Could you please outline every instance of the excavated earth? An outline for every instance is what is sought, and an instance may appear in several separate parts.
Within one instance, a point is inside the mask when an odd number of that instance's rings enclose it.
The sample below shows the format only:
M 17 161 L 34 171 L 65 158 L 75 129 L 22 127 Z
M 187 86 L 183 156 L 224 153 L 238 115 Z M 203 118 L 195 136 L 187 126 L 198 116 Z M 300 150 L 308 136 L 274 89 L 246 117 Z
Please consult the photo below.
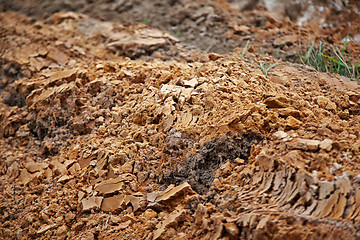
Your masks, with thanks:
M 338 75 L 318 72 L 313 68 L 296 63 L 296 54 L 309 39 L 340 45 L 348 33 L 350 39 L 346 50 L 356 62 L 360 57 L 360 7 L 357 1 L 312 1 L 317 4 L 308 8 L 304 5 L 285 5 L 282 12 L 270 11 L 269 1 L 230 1 L 211 0 L 173 1 L 132 1 L 0 1 L 0 187 L 0 239 L 318 239 L 360 239 L 360 79 L 349 79 Z M 323 9 L 321 17 L 304 20 L 313 7 Z M 259 68 L 259 63 L 276 64 L 266 75 Z M 242 48 L 247 40 L 251 40 L 245 55 Z M 297 8 L 301 9 L 296 17 L 292 11 Z

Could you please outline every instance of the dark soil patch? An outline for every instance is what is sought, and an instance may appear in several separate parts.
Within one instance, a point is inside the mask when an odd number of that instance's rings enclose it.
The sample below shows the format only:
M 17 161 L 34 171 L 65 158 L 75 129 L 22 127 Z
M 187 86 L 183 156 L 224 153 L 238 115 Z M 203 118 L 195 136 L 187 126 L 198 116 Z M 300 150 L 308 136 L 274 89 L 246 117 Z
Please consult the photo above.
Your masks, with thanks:
M 20 64 L 13 62 L 9 62 L 3 59 L 0 59 L 0 94 L 4 103 L 10 106 L 17 106 L 21 107 L 25 105 L 25 97 L 21 96 L 16 91 L 14 87 L 14 81 L 23 77 L 22 67 Z
M 184 163 L 179 165 L 169 174 L 163 178 L 163 183 L 170 184 L 180 184 L 186 181 L 191 185 L 193 189 L 199 193 L 204 194 L 208 191 L 212 184 L 216 170 L 222 165 L 228 161 L 233 162 L 237 158 L 243 159 L 247 162 L 250 155 L 252 145 L 259 144 L 264 140 L 262 134 L 256 131 L 248 131 L 248 132 L 241 134 L 228 133 L 227 135 L 215 138 L 213 141 L 208 142 L 195 154 L 186 159 Z

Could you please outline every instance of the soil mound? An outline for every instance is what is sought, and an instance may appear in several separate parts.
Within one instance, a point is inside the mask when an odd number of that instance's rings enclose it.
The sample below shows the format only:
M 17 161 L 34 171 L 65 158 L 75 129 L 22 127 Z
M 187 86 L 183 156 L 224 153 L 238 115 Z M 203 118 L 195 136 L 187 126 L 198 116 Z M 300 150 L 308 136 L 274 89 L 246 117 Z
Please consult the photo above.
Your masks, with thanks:
M 299 24 L 298 18 L 278 18 L 265 10 L 270 1 L 260 1 L 242 8 L 236 1 L 187 1 L 42 1 L 38 8 L 27 8 L 38 1 L 1 2 L 0 29 L 0 239 L 305 239 L 359 239 L 360 203 L 360 91 L 358 82 L 338 75 L 318 72 L 312 68 L 283 60 L 292 58 L 301 41 L 309 36 L 339 44 L 346 31 L 358 28 L 358 16 L 351 15 L 359 6 L 353 1 L 341 1 L 340 9 L 332 5 L 323 17 L 334 11 L 349 13 L 343 19 L 355 19 L 353 24 L 340 24 L 331 29 Z M 352 31 L 347 51 L 358 52 L 360 46 Z M 237 48 L 250 39 L 254 40 L 245 52 Z M 283 53 L 281 58 L 263 53 Z M 260 62 L 273 66 L 265 71 Z M 33 18 L 9 10 L 24 11 Z M 54 9 L 44 15 L 43 9 Z M 292 8 L 286 4 L 284 11 Z

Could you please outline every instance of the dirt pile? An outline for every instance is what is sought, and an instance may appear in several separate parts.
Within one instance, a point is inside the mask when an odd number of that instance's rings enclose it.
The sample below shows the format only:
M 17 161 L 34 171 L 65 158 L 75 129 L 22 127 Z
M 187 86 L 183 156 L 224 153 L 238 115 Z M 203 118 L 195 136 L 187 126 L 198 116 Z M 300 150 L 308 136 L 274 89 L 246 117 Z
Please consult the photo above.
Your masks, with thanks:
M 243 58 L 241 50 L 225 55 L 203 52 L 196 48 L 187 46 L 167 32 L 140 24 L 123 24 L 96 20 L 85 15 L 72 12 L 59 12 L 44 20 L 34 20 L 12 12 L 0 13 L 1 38 L 0 127 L 0 236 L 6 239 L 52 238 L 65 239 L 239 239 L 357 239 L 360 235 L 360 177 L 358 172 L 360 160 L 360 93 L 358 83 L 345 78 L 317 72 L 301 65 L 288 63 L 251 51 Z M 269 62 L 277 64 L 266 77 L 255 65 L 265 59 Z

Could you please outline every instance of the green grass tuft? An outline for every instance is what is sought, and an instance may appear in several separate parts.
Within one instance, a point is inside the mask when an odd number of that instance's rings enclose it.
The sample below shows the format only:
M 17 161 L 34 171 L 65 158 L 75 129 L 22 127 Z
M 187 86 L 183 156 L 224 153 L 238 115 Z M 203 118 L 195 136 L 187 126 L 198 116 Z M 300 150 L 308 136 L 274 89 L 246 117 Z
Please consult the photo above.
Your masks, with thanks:
M 328 46 L 321 42 L 318 44 L 312 43 L 305 49 L 305 53 L 300 54 L 300 60 L 302 63 L 313 67 L 317 70 L 323 72 L 334 73 L 351 78 L 360 78 L 360 62 L 358 63 L 351 64 L 350 58 L 346 54 L 346 47 L 348 40 L 348 36 L 347 36 L 340 51 L 337 47 L 332 45 Z
M 148 18 L 144 18 L 142 22 L 142 24 L 147 25 L 149 24 L 149 19 Z
M 265 75 L 266 78 L 268 78 L 268 72 L 274 67 L 278 65 L 277 63 L 271 64 L 272 65 L 262 62 L 260 63 L 260 67 L 259 67 L 264 75 Z

